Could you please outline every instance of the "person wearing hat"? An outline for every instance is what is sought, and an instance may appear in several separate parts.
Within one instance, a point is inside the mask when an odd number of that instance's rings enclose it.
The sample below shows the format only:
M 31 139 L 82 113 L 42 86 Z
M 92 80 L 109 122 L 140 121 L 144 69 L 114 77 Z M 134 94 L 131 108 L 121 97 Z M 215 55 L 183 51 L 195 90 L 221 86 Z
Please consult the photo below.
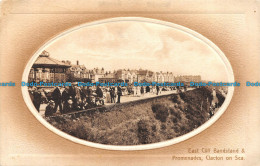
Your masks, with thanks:
M 63 115 L 64 113 L 68 113 L 73 111 L 73 101 L 71 97 L 64 103 L 63 113 L 62 111 Z
M 62 112 L 62 96 L 61 91 L 59 86 L 57 86 L 54 90 L 52 94 L 52 99 L 55 103 L 55 112 L 56 112 L 58 107 L 59 107 L 59 111 Z
M 63 106 L 65 102 L 68 102 L 66 101 L 70 98 L 69 89 L 70 87 L 69 86 L 65 86 L 65 88 L 63 92 L 62 93 L 62 100 Z
M 46 107 L 45 113 L 45 117 L 52 116 L 54 116 L 52 115 L 56 112 L 55 109 L 55 102 L 52 100 L 51 99 Z
M 87 98 L 85 96 L 82 100 L 82 102 L 80 104 L 80 109 L 83 110 L 88 108 Z
M 68 92 L 69 92 L 69 96 L 73 98 L 72 99 L 73 103 L 76 102 L 76 92 L 75 87 L 76 89 L 76 85 L 74 82 L 71 87 L 70 85 Z M 67 101 L 67 100 L 66 99 L 66 101 Z M 75 107 L 75 106 L 74 105 L 74 107 Z
M 110 92 L 111 103 L 115 103 L 116 93 L 115 92 L 115 88 L 114 87 L 110 87 L 109 93 Z
M 96 104 L 95 100 L 96 100 L 94 95 L 92 95 L 88 97 L 86 101 L 87 103 L 87 107 L 84 109 L 87 109 L 92 108 L 96 106 Z
M 150 93 L 150 87 L 148 86 L 146 86 L 146 93 Z
M 97 86 L 96 90 L 97 98 L 96 98 L 99 104 L 104 105 L 103 96 L 104 95 L 102 89 L 101 90 L 100 86 Z M 96 104 L 97 104 L 97 103 L 96 102 Z
M 82 100 L 88 96 L 87 91 L 87 86 L 80 87 L 81 89 L 81 98 Z
M 75 86 L 74 88 L 75 92 L 75 97 L 73 101 L 73 107 L 75 110 L 79 110 L 79 106 L 81 102 L 81 89 L 80 91 L 79 87 Z
M 97 86 L 96 91 L 97 97 L 102 98 L 103 98 L 103 92 L 100 87 L 101 86 Z
M 119 85 L 117 88 L 117 92 L 118 98 L 117 103 L 120 103 L 121 102 L 120 99 L 122 95 L 122 89 Z
M 40 88 L 34 87 L 33 96 L 33 103 L 35 107 L 38 112 L 40 111 L 41 99 L 41 93 L 39 89 Z

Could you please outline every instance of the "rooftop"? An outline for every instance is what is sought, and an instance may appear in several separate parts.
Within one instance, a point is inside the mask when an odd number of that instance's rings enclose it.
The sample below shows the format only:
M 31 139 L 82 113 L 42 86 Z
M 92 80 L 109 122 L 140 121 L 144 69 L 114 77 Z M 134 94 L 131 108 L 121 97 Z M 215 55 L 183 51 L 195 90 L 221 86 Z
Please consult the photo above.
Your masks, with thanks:
M 68 68 L 71 66 L 67 64 L 55 59 L 50 57 L 48 52 L 47 51 L 43 51 L 41 54 L 34 63 L 32 67 L 34 68 L 43 67 L 57 67 Z

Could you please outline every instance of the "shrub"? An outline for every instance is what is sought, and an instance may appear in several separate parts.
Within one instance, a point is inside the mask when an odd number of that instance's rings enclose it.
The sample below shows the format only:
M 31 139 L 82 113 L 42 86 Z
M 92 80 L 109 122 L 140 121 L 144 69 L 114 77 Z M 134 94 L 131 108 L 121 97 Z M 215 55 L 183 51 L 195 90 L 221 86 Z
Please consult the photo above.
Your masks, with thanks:
M 177 95 L 173 95 L 171 98 L 172 102 L 175 103 L 179 104 L 181 102 L 178 100 L 178 96 Z
M 187 99 L 185 93 L 180 93 L 179 95 L 182 100 L 186 102 L 187 102 Z
M 187 114 L 186 117 L 187 119 L 191 119 L 191 115 L 189 114 Z
M 176 112 L 175 112 L 174 108 L 170 108 L 170 114 L 175 116 Z
M 140 143 L 145 144 L 149 143 L 149 134 L 150 134 L 149 130 L 148 126 L 149 128 L 148 122 L 145 121 L 145 120 L 141 120 L 137 123 L 138 129 L 138 138 Z
M 220 92 L 216 94 L 217 97 L 219 102 L 218 105 L 219 107 L 222 106 L 223 102 L 225 101 L 225 97 L 221 94 L 220 93 Z
M 178 126 L 174 126 L 173 128 L 175 132 L 175 133 L 179 133 L 180 132 L 180 128 Z
M 182 119 L 180 111 L 173 109 L 175 108 L 170 108 L 170 111 L 171 115 L 172 115 L 178 119 L 181 120 Z
M 90 133 L 88 132 L 87 132 L 85 126 L 83 125 L 77 125 L 75 131 L 75 133 L 74 133 L 76 137 L 80 138 L 81 139 L 88 139 L 87 133 L 88 134 Z
M 177 123 L 178 119 L 176 117 L 172 117 L 172 119 L 171 119 L 173 123 Z
M 153 125 L 152 127 L 152 131 L 155 132 L 157 131 L 156 125 Z
M 161 130 L 165 130 L 166 129 L 166 125 L 165 124 L 161 124 Z
M 197 126 L 200 126 L 201 124 L 201 122 L 199 120 L 197 123 Z
M 166 122 L 166 120 L 169 115 L 168 108 L 165 106 L 161 104 L 157 104 L 159 103 L 155 104 L 152 104 L 152 110 L 155 115 L 155 117 L 156 119 L 161 121 L 162 122 Z
M 180 129 L 182 133 L 183 132 L 185 131 L 185 127 L 183 126 L 182 125 Z

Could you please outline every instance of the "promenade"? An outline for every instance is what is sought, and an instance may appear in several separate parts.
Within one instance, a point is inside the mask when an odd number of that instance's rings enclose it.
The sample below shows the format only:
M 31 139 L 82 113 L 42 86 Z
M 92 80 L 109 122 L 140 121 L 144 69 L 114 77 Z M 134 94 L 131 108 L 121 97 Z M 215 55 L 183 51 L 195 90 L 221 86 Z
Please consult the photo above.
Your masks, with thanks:
M 121 96 L 120 100 L 121 102 L 119 103 L 125 103 L 134 101 L 138 101 L 139 100 L 152 98 L 160 96 L 168 95 L 172 94 L 176 94 L 177 92 L 177 90 L 172 90 L 170 91 L 161 91 L 158 95 L 153 93 L 146 93 L 142 94 L 139 96 L 127 95 Z M 44 115 L 46 106 L 48 105 L 46 104 L 41 104 L 40 109 L 40 114 L 43 115 Z M 107 106 L 112 105 L 117 103 L 106 103 L 105 101 L 105 106 Z M 193 90 L 195 88 L 187 88 L 187 91 Z M 116 100 L 117 102 L 117 97 Z

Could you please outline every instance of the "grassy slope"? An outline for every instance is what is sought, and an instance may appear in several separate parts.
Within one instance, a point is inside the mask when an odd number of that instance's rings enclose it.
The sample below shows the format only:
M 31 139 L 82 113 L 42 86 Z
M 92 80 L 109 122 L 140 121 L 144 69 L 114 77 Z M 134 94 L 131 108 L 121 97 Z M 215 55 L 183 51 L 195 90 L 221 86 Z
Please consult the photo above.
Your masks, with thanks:
M 108 108 L 102 111 L 96 111 L 87 115 L 81 116 L 77 118 L 71 118 L 70 116 L 66 116 L 54 118 L 47 118 L 48 121 L 57 128 L 63 131 L 79 138 L 98 143 L 114 145 L 135 145 L 159 142 L 177 137 L 189 132 L 196 128 L 208 120 L 208 106 L 207 101 L 210 102 L 211 98 L 211 90 L 206 88 L 195 89 L 195 90 L 186 92 L 179 95 L 175 94 L 171 96 L 157 99 L 152 99 L 145 101 L 119 105 L 111 108 Z M 224 97 L 218 92 L 217 96 L 222 105 Z

